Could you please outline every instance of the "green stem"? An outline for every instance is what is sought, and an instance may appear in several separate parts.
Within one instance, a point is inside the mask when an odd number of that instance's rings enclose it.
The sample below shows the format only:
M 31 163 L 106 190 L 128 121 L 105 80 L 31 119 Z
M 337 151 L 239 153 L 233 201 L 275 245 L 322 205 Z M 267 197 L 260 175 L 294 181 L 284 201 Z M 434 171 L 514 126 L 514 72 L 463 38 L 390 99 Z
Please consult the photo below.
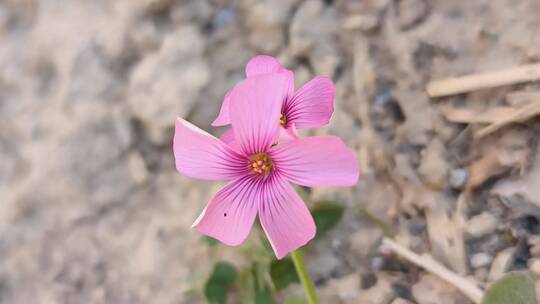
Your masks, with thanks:
M 317 296 L 315 292 L 314 285 L 310 277 L 306 267 L 304 259 L 302 255 L 301 249 L 292 252 L 291 255 L 296 271 L 305 290 L 307 295 L 309 304 L 318 304 Z

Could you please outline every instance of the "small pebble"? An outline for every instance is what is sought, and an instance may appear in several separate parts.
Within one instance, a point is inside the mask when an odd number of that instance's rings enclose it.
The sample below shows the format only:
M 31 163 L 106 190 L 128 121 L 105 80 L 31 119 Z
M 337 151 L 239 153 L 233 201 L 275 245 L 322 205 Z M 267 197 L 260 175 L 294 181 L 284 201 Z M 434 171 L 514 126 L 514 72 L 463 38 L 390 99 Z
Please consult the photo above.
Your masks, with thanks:
M 390 303 L 393 304 L 411 304 L 413 303 L 409 301 L 401 298 L 397 298 L 395 299 Z
M 529 263 L 529 269 L 534 276 L 536 277 L 540 277 L 540 260 L 538 259 L 534 260 Z
M 136 183 L 142 183 L 146 181 L 148 177 L 148 171 L 144 160 L 142 156 L 138 153 L 134 152 L 135 153 L 131 153 L 128 157 L 128 164 L 131 176 Z
M 529 251 L 530 255 L 534 257 L 539 257 L 540 259 L 540 244 L 536 245 L 534 245 L 530 247 Z
M 457 189 L 455 190 L 463 189 L 468 179 L 468 173 L 465 169 L 461 168 L 457 168 L 459 169 L 454 169 L 450 171 L 449 176 L 449 184 L 452 189 Z
M 373 270 L 380 270 L 384 264 L 384 259 L 381 257 L 375 257 L 371 259 L 371 266 Z
M 474 271 L 474 277 L 477 281 L 482 282 L 486 281 L 488 277 L 488 270 L 485 268 L 479 268 Z
M 498 219 L 489 212 L 485 212 L 473 217 L 468 221 L 465 228 L 465 232 L 468 237 L 474 239 L 481 238 L 495 232 L 497 228 L 498 223 Z
M 477 253 L 472 256 L 470 262 L 472 267 L 475 268 L 479 268 L 484 267 L 489 265 L 493 259 L 493 257 L 486 253 Z
M 529 235 L 527 238 L 527 240 L 528 244 L 532 246 L 536 245 L 540 245 L 540 236 L 538 235 Z
M 428 1 L 424 0 L 400 0 L 398 6 L 398 19 L 401 30 L 407 30 L 414 27 L 422 22 L 426 18 L 429 13 Z

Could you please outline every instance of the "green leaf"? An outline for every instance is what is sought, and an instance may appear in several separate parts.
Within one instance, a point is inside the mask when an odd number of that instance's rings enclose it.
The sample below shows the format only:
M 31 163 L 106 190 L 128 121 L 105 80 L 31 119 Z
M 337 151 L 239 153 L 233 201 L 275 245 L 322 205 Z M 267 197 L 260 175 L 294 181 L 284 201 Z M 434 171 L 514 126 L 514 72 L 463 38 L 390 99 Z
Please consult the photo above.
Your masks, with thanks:
M 288 257 L 281 260 L 274 260 L 270 267 L 270 274 L 274 285 L 277 290 L 283 289 L 291 283 L 299 282 L 299 278 L 297 274 L 292 260 Z
M 268 287 L 264 287 L 262 288 L 258 288 L 256 292 L 255 299 L 255 303 L 258 304 L 272 304 L 274 303 L 270 289 Z
M 219 244 L 219 241 L 211 237 L 207 236 L 204 236 L 201 238 L 202 242 L 206 243 L 208 246 L 213 247 Z
M 255 277 L 257 285 L 260 288 L 264 287 L 268 287 L 272 290 L 274 285 L 270 275 L 271 260 L 266 260 L 262 261 L 255 261 L 252 267 L 253 267 L 255 273 Z
M 306 187 L 298 186 L 300 187 L 295 187 L 295 188 L 297 192 L 304 201 L 306 202 L 310 201 L 310 189 Z
M 265 235 L 260 235 L 260 237 L 261 249 L 263 250 L 265 255 L 271 258 L 274 258 L 275 255 L 272 247 L 270 243 Z
M 250 304 L 254 302 L 255 296 L 255 281 L 254 274 L 251 268 L 249 268 L 242 271 L 239 276 L 237 283 L 237 287 L 239 294 L 240 303 L 245 304 Z
M 343 208 L 335 203 L 326 201 L 322 202 L 319 202 L 315 204 L 311 211 L 317 227 L 316 239 L 320 239 L 325 233 L 338 223 L 341 218 L 343 214 Z
M 273 282 L 267 283 L 265 276 L 261 271 L 268 272 L 266 265 L 264 270 L 258 263 L 253 263 L 251 266 L 245 269 L 240 273 L 238 282 L 237 283 L 237 288 L 239 292 L 240 303 L 245 304 L 273 304 L 272 289 L 269 285 Z
M 234 283 L 237 276 L 237 272 L 234 266 L 227 262 L 221 261 L 214 264 L 214 269 L 210 277 L 206 283 L 204 292 L 208 303 L 213 304 L 223 304 L 227 303 L 227 293 L 229 289 Z
M 286 298 L 284 304 L 306 304 L 308 303 L 305 298 L 301 297 L 294 296 Z
M 537 304 L 534 282 L 528 274 L 520 272 L 514 272 L 506 275 L 492 284 L 485 293 L 481 304 Z

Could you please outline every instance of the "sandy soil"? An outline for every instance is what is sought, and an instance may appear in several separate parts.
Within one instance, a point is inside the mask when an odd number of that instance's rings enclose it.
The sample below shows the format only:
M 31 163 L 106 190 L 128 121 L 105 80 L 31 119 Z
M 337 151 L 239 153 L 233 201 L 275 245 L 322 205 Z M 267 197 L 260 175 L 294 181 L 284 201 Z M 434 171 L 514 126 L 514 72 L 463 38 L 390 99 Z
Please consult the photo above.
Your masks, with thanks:
M 197 287 L 218 258 L 242 265 L 237 250 L 225 247 L 209 248 L 189 226 L 220 185 L 188 179 L 175 172 L 171 146 L 172 127 L 178 115 L 217 135 L 223 131 L 209 127 L 227 90 L 244 77 L 244 64 L 255 54 L 271 54 L 295 72 L 297 87 L 317 74 L 333 77 L 336 87 L 336 106 L 331 125 L 309 134 L 332 134 L 342 137 L 358 154 L 364 176 L 358 186 L 348 189 L 312 189 L 309 200 L 333 199 L 348 210 L 340 224 L 308 251 L 308 263 L 323 303 L 424 304 L 468 303 L 456 289 L 380 248 L 381 230 L 366 214 L 382 219 L 395 232 L 397 241 L 417 252 L 430 253 L 455 272 L 476 279 L 481 287 L 510 270 L 527 268 L 540 277 L 540 155 L 536 148 L 540 126 L 537 119 L 513 124 L 482 138 L 473 136 L 478 124 L 452 121 L 448 116 L 464 110 L 471 116 L 508 103 L 509 92 L 539 90 L 538 84 L 516 85 L 431 100 L 425 92 L 426 83 L 435 79 L 515 66 L 540 60 L 540 1 L 488 0 L 461 1 L 433 0 L 228 1 L 120 0 L 116 1 L 4 0 L 0 2 L 0 303 L 200 303 L 204 301 Z M 278 300 L 300 290 L 296 285 L 276 295 Z

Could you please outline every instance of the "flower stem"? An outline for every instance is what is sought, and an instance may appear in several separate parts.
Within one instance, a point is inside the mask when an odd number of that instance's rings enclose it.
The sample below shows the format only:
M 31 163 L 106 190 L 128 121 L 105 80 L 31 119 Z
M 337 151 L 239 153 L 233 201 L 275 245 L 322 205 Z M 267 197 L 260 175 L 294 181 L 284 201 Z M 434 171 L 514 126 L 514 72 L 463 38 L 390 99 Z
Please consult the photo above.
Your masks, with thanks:
M 304 288 L 306 292 L 309 304 L 318 304 L 317 296 L 315 292 L 314 285 L 310 277 L 306 267 L 304 259 L 302 255 L 301 249 L 292 252 L 291 255 L 297 273 Z

